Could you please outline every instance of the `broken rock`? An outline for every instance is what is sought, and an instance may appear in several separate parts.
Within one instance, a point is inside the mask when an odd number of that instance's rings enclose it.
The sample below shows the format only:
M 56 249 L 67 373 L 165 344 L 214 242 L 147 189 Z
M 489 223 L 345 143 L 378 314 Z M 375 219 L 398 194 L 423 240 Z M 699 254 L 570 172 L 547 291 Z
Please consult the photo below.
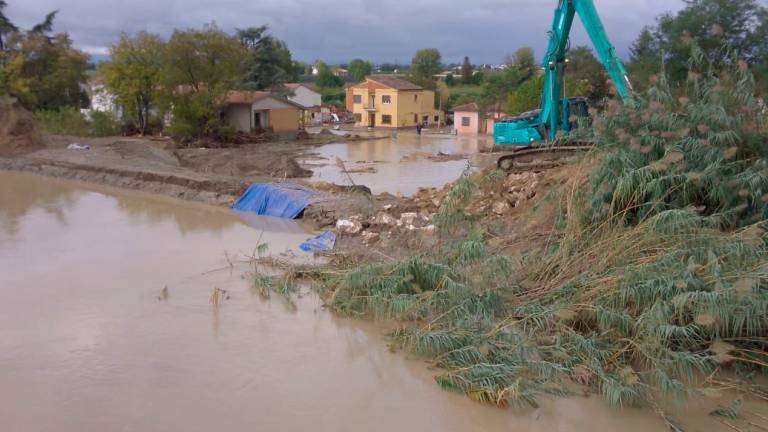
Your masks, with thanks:
M 505 214 L 510 208 L 510 206 L 508 202 L 504 200 L 502 201 L 498 201 L 493 204 L 492 209 L 493 213 L 500 216 Z
M 387 225 L 389 226 L 397 224 L 397 219 L 387 213 L 382 212 L 377 214 L 375 218 L 371 221 L 373 225 Z
M 341 233 L 352 234 L 357 234 L 361 232 L 362 228 L 362 224 L 359 220 L 350 218 L 351 219 L 339 219 L 336 223 L 336 227 Z

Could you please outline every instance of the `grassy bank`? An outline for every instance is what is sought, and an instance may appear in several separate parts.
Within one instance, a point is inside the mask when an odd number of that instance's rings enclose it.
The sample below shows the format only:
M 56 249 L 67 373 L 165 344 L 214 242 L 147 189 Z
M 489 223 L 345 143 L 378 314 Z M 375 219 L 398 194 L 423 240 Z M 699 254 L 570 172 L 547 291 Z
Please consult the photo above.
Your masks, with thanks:
M 407 259 L 370 263 L 314 275 L 325 301 L 338 313 L 365 318 L 395 320 L 403 324 L 393 336 L 403 349 L 426 357 L 444 371 L 436 378 L 440 386 L 463 392 L 472 399 L 493 404 L 535 406 L 540 395 L 568 395 L 576 383 L 596 390 L 609 404 L 647 406 L 656 410 L 673 430 L 680 430 L 675 420 L 664 413 L 662 399 L 697 395 L 723 383 L 766 399 L 768 389 L 755 384 L 768 369 L 768 236 L 766 230 L 768 191 L 768 136 L 765 111 L 753 94 L 754 80 L 744 65 L 735 61 L 727 70 L 713 67 L 694 50 L 689 79 L 683 88 L 670 89 L 663 77 L 631 107 L 615 104 L 588 129 L 581 130 L 597 147 L 582 163 L 582 173 L 548 196 L 556 196 L 557 217 L 542 242 L 523 256 L 508 255 L 498 245 L 499 232 L 486 223 L 486 214 L 471 212 L 473 203 L 506 179 L 498 172 L 462 177 L 444 200 L 435 220 L 440 238 L 433 247 Z

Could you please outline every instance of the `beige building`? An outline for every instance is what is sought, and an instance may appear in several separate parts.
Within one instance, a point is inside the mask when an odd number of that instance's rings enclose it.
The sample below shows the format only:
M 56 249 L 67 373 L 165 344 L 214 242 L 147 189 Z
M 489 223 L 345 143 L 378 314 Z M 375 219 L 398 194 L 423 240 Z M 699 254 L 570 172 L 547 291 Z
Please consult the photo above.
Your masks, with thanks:
M 370 75 L 365 81 L 347 88 L 346 101 L 347 110 L 353 113 L 356 126 L 371 127 L 396 128 L 415 127 L 418 123 L 427 126 L 439 124 L 442 120 L 439 110 L 435 109 L 435 93 L 403 79 L 389 75 Z
M 229 91 L 226 97 L 226 103 L 222 113 L 223 118 L 227 124 L 242 132 L 250 132 L 256 130 L 267 130 L 277 133 L 296 133 L 302 126 L 302 119 L 304 108 L 299 104 L 272 94 L 268 92 L 258 91 Z

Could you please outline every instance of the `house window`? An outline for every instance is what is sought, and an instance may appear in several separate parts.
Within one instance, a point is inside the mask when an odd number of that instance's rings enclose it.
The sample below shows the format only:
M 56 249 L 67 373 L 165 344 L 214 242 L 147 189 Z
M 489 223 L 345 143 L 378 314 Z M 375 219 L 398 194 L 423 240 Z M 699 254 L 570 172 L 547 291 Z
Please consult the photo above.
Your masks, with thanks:
M 469 127 L 471 123 L 471 118 L 469 117 L 462 117 L 461 122 L 462 126 L 465 127 Z
M 418 123 L 418 114 L 414 114 L 414 122 L 415 124 Z
M 382 115 L 382 119 L 381 121 L 383 125 L 391 125 L 392 123 L 392 116 L 390 115 Z
M 389 95 L 383 95 L 382 98 L 382 104 L 389 105 L 387 104 L 391 104 L 391 96 Z
M 362 102 L 362 95 L 353 95 L 353 103 L 356 104 L 361 104 Z
M 418 102 L 418 94 L 414 94 L 414 102 Z
M 355 113 L 354 115 L 354 119 L 356 123 L 361 123 L 362 121 L 362 115 L 359 113 Z
M 437 116 L 434 116 L 434 122 L 439 122 L 439 115 L 435 115 Z
M 423 116 L 422 119 L 422 123 L 424 124 L 428 124 L 429 120 L 429 116 Z

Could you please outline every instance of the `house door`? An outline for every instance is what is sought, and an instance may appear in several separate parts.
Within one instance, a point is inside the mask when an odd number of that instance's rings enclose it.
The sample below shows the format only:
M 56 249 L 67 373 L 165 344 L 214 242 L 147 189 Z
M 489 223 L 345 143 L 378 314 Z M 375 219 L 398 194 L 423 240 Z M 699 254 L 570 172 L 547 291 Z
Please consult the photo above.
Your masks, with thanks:
M 369 113 L 369 127 L 375 127 L 375 113 Z
M 254 112 L 253 117 L 253 129 L 260 129 L 262 122 L 261 124 L 262 119 L 261 112 Z

